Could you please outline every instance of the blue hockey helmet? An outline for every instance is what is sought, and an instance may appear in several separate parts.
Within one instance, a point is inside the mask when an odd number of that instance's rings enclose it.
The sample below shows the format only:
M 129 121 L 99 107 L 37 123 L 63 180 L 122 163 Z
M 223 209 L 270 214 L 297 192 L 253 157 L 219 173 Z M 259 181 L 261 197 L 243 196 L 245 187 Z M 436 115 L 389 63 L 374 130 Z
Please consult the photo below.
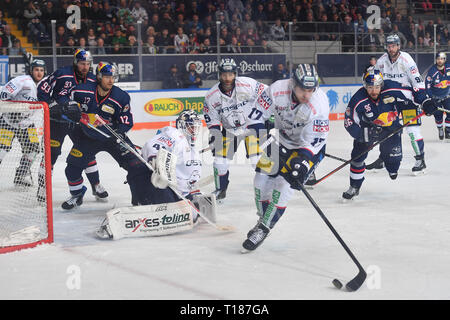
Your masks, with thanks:
M 368 86 L 379 86 L 382 88 L 384 84 L 384 80 L 381 71 L 372 67 L 373 68 L 368 68 L 366 72 L 363 77 L 363 86 L 367 89 Z
M 96 68 L 96 77 L 98 82 L 100 82 L 103 76 L 113 76 L 115 83 L 118 79 L 118 75 L 117 66 L 114 64 L 108 62 L 104 62 L 102 61 L 100 62 L 99 62 Z
M 87 61 L 91 63 L 93 62 L 93 58 L 91 52 L 82 48 L 80 48 L 75 51 L 73 59 L 73 65 L 75 66 L 81 61 Z
M 176 128 L 182 131 L 189 143 L 193 146 L 195 145 L 196 137 L 198 136 L 202 124 L 199 116 L 194 110 L 190 109 L 191 110 L 186 110 L 180 113 L 176 121 Z
M 232 72 L 236 74 L 237 77 L 237 66 L 233 58 L 222 58 L 218 66 L 219 74 L 225 72 Z
M 299 64 L 293 74 L 294 85 L 306 89 L 314 89 L 318 87 L 319 85 L 319 77 L 316 68 L 313 64 Z

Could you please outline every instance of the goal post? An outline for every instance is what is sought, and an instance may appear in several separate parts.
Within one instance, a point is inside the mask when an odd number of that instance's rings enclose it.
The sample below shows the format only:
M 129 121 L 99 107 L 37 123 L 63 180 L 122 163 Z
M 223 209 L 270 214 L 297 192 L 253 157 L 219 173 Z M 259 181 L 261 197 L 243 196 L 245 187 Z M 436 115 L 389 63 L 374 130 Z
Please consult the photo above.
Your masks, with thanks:
M 46 102 L 0 101 L 0 250 L 0 254 L 33 247 L 40 244 L 53 242 L 53 217 L 51 176 L 52 178 L 51 157 L 49 108 Z

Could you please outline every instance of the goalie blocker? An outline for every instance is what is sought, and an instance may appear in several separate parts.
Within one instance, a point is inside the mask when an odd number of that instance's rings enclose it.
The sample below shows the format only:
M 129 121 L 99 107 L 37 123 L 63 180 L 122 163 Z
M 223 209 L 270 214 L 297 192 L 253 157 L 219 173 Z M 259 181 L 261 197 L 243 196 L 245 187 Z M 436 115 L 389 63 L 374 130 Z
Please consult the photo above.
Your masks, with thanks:
M 133 237 L 163 236 L 183 232 L 190 230 L 201 221 L 196 211 L 184 199 L 176 202 L 153 205 L 126 207 L 113 209 L 107 212 L 106 217 L 96 234 L 103 239 L 112 239 L 116 240 L 124 238 Z M 214 194 L 209 195 L 195 194 L 192 201 L 201 213 L 210 220 L 216 222 L 216 200 Z

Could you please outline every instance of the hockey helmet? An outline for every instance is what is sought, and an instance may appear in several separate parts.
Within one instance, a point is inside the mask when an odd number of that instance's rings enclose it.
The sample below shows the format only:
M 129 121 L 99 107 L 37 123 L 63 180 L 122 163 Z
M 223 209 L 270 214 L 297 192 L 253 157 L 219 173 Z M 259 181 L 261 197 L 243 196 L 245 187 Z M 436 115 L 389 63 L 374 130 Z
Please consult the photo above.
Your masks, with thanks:
M 223 60 L 222 58 L 218 66 L 219 74 L 225 72 L 232 72 L 236 74 L 237 77 L 237 66 L 233 58 L 225 58 Z
M 378 69 L 372 68 L 368 68 L 367 72 L 364 74 L 363 79 L 363 86 L 367 89 L 368 86 L 379 86 L 382 88 L 384 84 L 384 81 L 382 73 Z
M 447 57 L 446 53 L 444 52 L 438 52 L 436 55 L 436 59 L 440 58 L 444 60 L 444 62 L 446 61 Z
M 99 62 L 96 68 L 96 74 L 97 82 L 100 82 L 103 76 L 113 76 L 115 82 L 117 82 L 118 78 L 117 66 L 114 64 L 108 62 L 104 62 L 102 61 L 100 62 Z
M 187 139 L 191 146 L 195 145 L 197 135 L 199 134 L 201 126 L 201 120 L 197 113 L 193 110 L 186 110 L 181 112 L 178 117 L 176 121 L 176 128 L 182 131 Z
M 91 52 L 82 48 L 80 48 L 75 51 L 73 61 L 73 65 L 75 66 L 81 61 L 87 61 L 91 63 L 93 62 L 93 58 Z
M 396 34 L 391 34 L 386 37 L 386 45 L 393 44 L 397 44 L 399 47 L 401 43 L 399 36 Z
M 44 70 L 44 74 L 46 74 L 46 64 L 44 60 L 39 59 L 35 59 L 31 62 L 30 67 L 30 74 L 32 74 L 34 68 L 37 67 L 42 67 Z
M 319 79 L 317 71 L 314 65 L 312 64 L 299 64 L 293 74 L 294 85 L 306 89 L 314 89 L 318 87 L 319 85 Z

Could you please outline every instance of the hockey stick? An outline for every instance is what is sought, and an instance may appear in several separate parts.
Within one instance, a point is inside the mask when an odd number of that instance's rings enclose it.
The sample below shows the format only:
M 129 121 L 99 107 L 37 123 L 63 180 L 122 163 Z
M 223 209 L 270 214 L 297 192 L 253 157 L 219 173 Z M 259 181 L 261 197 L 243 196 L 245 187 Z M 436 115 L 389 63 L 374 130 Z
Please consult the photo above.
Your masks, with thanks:
M 114 136 L 119 144 L 123 145 L 126 149 L 132 153 L 143 163 L 152 171 L 154 171 L 153 167 L 132 147 L 118 134 L 99 116 L 95 114 L 95 118 Z M 208 218 L 201 214 L 197 208 L 193 205 L 191 201 L 182 196 L 180 192 L 173 187 L 174 186 L 169 185 L 173 192 L 180 198 L 188 203 L 198 214 L 201 217 L 209 224 L 219 230 L 224 231 L 230 231 L 235 229 L 231 226 L 220 226 L 213 222 Z
M 446 108 L 438 107 L 437 110 L 448 113 L 450 113 L 450 110 L 444 109 Z
M 384 138 L 379 141 L 376 142 L 367 148 L 367 149 L 351 159 L 344 162 L 344 163 L 328 173 L 321 178 L 316 181 L 313 185 L 315 185 L 319 183 L 346 166 L 356 159 L 367 153 L 375 147 L 381 143 L 387 140 L 402 130 L 411 123 L 426 114 L 423 111 L 422 113 L 411 119 L 406 123 L 394 131 Z
M 344 159 L 339 157 L 335 156 L 325 153 L 325 156 L 330 158 L 333 159 L 343 162 L 344 162 L 348 161 Z
M 346 289 L 349 291 L 355 291 L 359 289 L 366 279 L 367 275 L 365 271 L 359 262 L 345 243 L 338 233 L 334 228 L 320 208 L 302 184 L 299 185 L 301 190 L 307 198 L 331 231 L 345 250 L 352 260 L 357 266 L 359 271 L 357 275 L 351 280 L 346 284 Z M 333 284 L 336 288 L 340 289 L 342 287 L 342 283 L 338 279 L 334 279 Z

